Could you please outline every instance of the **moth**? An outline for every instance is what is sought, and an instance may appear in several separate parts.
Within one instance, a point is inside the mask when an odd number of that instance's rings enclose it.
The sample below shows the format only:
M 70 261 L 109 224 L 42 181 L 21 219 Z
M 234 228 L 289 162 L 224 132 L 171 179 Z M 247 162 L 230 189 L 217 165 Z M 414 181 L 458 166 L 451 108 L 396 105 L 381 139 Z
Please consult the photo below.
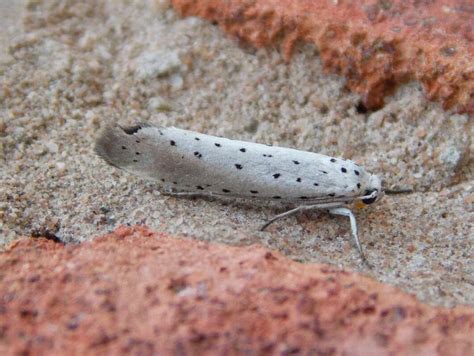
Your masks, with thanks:
M 356 219 L 350 208 L 354 202 L 360 202 L 364 205 L 370 205 L 380 200 L 386 191 L 382 187 L 381 179 L 376 175 L 368 173 L 365 169 L 352 161 L 310 152 L 218 137 L 172 127 L 158 127 L 147 124 L 138 124 L 133 126 L 123 127 L 117 125 L 105 127 L 96 143 L 95 150 L 98 155 L 111 165 L 136 175 L 159 182 L 167 194 L 178 196 L 203 196 L 232 197 L 294 204 L 296 207 L 278 215 L 267 221 L 261 228 L 261 231 L 277 220 L 305 210 L 316 209 L 325 209 L 331 214 L 349 217 L 353 237 L 362 258 L 366 260 L 358 237 Z

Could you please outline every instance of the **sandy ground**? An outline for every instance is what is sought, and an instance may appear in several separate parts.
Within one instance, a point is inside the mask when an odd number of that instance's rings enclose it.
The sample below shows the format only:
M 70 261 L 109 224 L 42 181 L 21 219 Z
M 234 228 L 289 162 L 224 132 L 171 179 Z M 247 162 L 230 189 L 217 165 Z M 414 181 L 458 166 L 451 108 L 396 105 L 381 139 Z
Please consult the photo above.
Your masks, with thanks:
M 2 25 L 2 31 L 0 31 L 0 62 L 6 61 L 9 59 L 8 50 L 8 46 L 12 39 L 21 33 L 23 29 L 22 22 L 22 14 L 24 10 L 25 0 L 14 1 L 10 0 L 0 0 L 0 18 Z
M 276 49 L 252 50 L 225 36 L 215 26 L 194 18 L 179 19 L 165 1 L 30 1 L 21 25 L 2 37 L 2 63 L 0 67 L 0 149 L 2 157 L 0 179 L 1 244 L 6 244 L 21 235 L 53 235 L 68 243 L 85 241 L 111 230 L 119 224 L 145 224 L 156 230 L 193 238 L 231 244 L 260 244 L 279 251 L 298 261 L 329 263 L 359 271 L 418 295 L 421 300 L 438 305 L 474 304 L 474 205 L 473 123 L 467 116 L 444 112 L 438 105 L 425 100 L 418 83 L 410 83 L 399 90 L 380 111 L 369 113 L 358 110 L 359 97 L 344 90 L 344 79 L 323 73 L 316 49 L 311 46 L 301 46 L 288 66 Z M 385 197 L 379 204 L 357 212 L 361 239 L 373 268 L 369 270 L 360 260 L 351 238 L 348 220 L 319 213 L 308 213 L 278 222 L 266 232 L 257 232 L 262 221 L 283 210 L 272 207 L 255 207 L 253 203 L 196 199 L 178 199 L 161 195 L 157 185 L 134 177 L 106 165 L 93 152 L 94 140 L 100 129 L 110 122 L 129 124 L 137 121 L 174 126 L 232 138 L 273 144 L 350 158 L 383 177 L 390 187 L 412 187 L 415 193 L 404 196 Z M 19 18 L 20 3 L 10 7 L 1 2 L 2 16 Z M 3 45 L 7 41 L 10 45 L 8 52 Z

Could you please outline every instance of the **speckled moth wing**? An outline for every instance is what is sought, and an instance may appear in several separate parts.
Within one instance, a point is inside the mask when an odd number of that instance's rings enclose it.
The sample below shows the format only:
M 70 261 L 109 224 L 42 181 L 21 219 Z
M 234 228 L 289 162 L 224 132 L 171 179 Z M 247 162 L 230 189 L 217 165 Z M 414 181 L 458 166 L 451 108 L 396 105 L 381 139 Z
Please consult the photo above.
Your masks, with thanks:
M 165 128 L 146 125 L 138 125 L 133 127 L 123 128 L 115 126 L 106 128 L 97 142 L 96 149 L 97 153 L 112 165 L 134 174 L 161 182 L 165 187 L 188 192 L 198 192 L 239 197 L 287 201 L 291 202 L 302 201 L 325 201 L 350 200 L 363 196 L 371 175 L 353 162 L 320 154 L 217 137 L 171 127 Z

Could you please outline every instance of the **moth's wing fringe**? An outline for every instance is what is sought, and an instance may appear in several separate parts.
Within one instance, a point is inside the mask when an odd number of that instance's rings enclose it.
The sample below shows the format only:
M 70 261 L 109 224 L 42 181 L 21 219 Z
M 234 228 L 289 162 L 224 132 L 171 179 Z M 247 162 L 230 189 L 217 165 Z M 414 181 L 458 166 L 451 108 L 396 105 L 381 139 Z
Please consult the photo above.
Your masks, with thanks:
M 145 123 L 139 123 L 129 126 L 121 126 L 117 124 L 109 124 L 100 133 L 96 141 L 94 149 L 95 153 L 110 165 L 120 169 L 124 167 L 119 163 L 124 161 L 119 157 L 122 155 L 120 142 L 126 141 L 128 137 L 135 134 L 142 129 L 146 127 L 152 127 L 152 125 Z

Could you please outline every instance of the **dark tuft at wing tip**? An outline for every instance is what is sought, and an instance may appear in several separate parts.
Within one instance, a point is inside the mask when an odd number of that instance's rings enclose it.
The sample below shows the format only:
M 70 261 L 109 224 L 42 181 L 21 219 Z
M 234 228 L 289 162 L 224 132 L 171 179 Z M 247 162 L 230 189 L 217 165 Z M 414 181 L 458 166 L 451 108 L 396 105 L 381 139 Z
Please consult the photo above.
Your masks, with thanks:
M 135 134 L 136 133 L 143 128 L 152 126 L 146 123 L 138 123 L 138 124 L 130 126 L 124 126 L 126 127 L 119 126 L 126 134 L 131 135 Z
M 129 154 L 136 143 L 136 137 L 134 137 L 141 129 L 154 126 L 144 123 L 139 123 L 131 126 L 122 127 L 116 124 L 107 125 L 100 133 L 96 141 L 94 149 L 95 153 L 110 165 L 122 169 L 134 164 L 135 155 Z

